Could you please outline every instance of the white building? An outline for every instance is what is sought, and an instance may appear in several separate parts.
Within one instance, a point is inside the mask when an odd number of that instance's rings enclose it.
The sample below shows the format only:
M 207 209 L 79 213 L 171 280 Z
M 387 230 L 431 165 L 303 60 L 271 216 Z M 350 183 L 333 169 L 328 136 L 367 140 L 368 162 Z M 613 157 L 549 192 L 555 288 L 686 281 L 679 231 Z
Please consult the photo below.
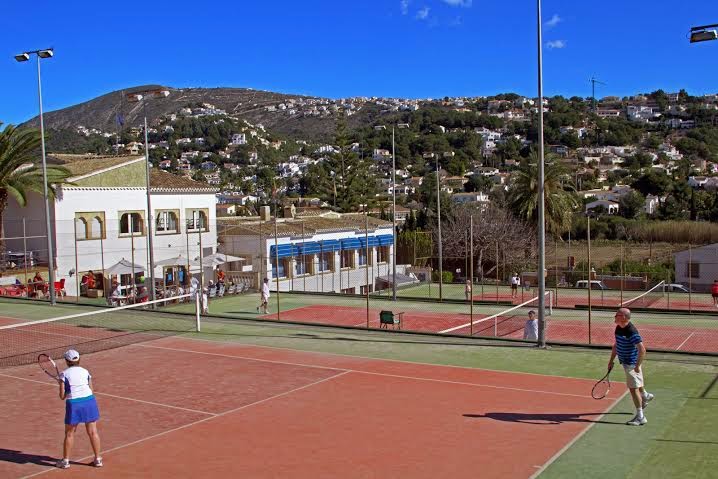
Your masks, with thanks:
M 276 290 L 278 276 L 280 292 L 290 290 L 359 294 L 374 291 L 381 278 L 392 274 L 393 237 L 391 223 L 368 216 L 369 228 L 367 235 L 364 230 L 367 219 L 363 214 L 343 214 L 328 212 L 319 215 L 303 217 L 299 220 L 288 218 L 278 220 L 276 226 L 277 233 L 276 244 L 274 235 L 275 227 L 274 220 L 265 215 L 264 220 L 240 218 L 222 220 L 220 239 L 224 253 L 251 259 L 251 269 L 256 285 L 265 277 L 270 279 L 270 289 Z M 406 266 L 397 266 L 397 274 L 405 273 Z M 369 280 L 367 284 L 367 267 Z
M 247 143 L 246 139 L 246 135 L 243 133 L 237 133 L 232 135 L 231 139 L 230 144 L 236 146 L 244 145 Z
M 694 291 L 705 292 L 709 292 L 712 284 L 714 280 L 718 279 L 718 243 L 682 251 L 674 254 L 675 266 L 675 276 L 676 282 L 690 287 Z
M 604 208 L 608 215 L 612 215 L 618 213 L 619 209 L 619 205 L 617 202 L 606 200 L 597 200 L 586 204 L 585 211 L 587 212 L 599 207 Z
M 151 171 L 151 186 L 152 216 L 147 215 L 145 157 L 90 157 L 75 155 L 54 155 L 49 158 L 50 163 L 60 163 L 72 172 L 70 180 L 74 185 L 59 187 L 56 200 L 50 204 L 50 217 L 52 223 L 56 281 L 65 280 L 65 290 L 70 297 L 78 294 L 80 278 L 90 270 L 99 275 L 104 269 L 124 259 L 142 267 L 135 277 L 147 276 L 148 248 L 146 220 L 153 220 L 154 262 L 180 255 L 189 258 L 199 257 L 200 240 L 204 255 L 214 253 L 217 243 L 215 205 L 215 189 L 198 182 L 162 171 Z M 47 264 L 44 212 L 44 203 L 40 195 L 30 194 L 27 206 L 21 208 L 12 198 L 9 202 L 2 221 L 6 237 L 21 239 L 8 241 L 7 248 L 16 251 L 23 250 L 23 217 L 24 221 L 27 249 L 34 252 L 39 261 Z M 160 281 L 163 277 L 163 267 L 156 267 L 154 276 Z

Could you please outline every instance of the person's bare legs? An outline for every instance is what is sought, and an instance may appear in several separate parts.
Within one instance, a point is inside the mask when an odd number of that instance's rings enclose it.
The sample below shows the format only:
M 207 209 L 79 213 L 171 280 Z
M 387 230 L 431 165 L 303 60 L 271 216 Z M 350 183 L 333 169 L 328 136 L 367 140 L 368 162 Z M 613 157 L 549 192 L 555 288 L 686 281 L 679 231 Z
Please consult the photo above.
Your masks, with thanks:
M 86 430 L 96 459 L 101 457 L 101 445 L 100 438 L 99 434 L 97 430 L 97 422 L 85 423 Z
M 65 437 L 63 443 L 63 459 L 69 460 L 72 449 L 74 445 L 74 436 L 78 425 L 69 425 L 65 424 Z

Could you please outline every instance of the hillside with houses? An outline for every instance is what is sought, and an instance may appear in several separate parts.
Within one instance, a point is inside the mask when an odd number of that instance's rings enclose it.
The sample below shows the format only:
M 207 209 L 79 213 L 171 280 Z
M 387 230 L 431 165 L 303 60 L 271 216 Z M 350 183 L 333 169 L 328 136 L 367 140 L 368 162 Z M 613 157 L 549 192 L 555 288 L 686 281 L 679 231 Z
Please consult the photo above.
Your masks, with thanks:
M 256 206 L 276 199 L 302 206 L 301 198 L 311 198 L 318 205 L 340 211 L 358 211 L 366 203 L 377 211 L 386 211 L 394 193 L 400 206 L 419 215 L 435 206 L 436 177 L 446 204 L 505 205 L 515 171 L 530 160 L 537 137 L 537 100 L 514 94 L 502 94 L 490 97 L 428 99 L 363 98 L 327 99 L 263 93 L 260 100 L 248 99 L 232 106 L 221 88 L 216 98 L 203 93 L 201 102 L 196 91 L 171 90 L 169 97 L 176 109 L 168 110 L 164 99 L 150 105 L 149 154 L 153 167 L 206 183 L 219 189 L 220 215 L 256 215 Z M 560 164 L 563 188 L 575 192 L 585 211 L 629 219 L 715 219 L 718 209 L 714 191 L 718 190 L 718 94 L 693 96 L 684 91 L 669 93 L 659 91 L 622 98 L 608 97 L 600 99 L 551 97 L 544 100 L 546 154 L 549 162 Z M 85 108 L 84 116 L 63 111 L 61 124 L 48 113 L 50 151 L 61 151 L 70 143 L 74 153 L 144 155 L 144 133 L 139 112 L 134 109 L 114 125 L 100 122 Z

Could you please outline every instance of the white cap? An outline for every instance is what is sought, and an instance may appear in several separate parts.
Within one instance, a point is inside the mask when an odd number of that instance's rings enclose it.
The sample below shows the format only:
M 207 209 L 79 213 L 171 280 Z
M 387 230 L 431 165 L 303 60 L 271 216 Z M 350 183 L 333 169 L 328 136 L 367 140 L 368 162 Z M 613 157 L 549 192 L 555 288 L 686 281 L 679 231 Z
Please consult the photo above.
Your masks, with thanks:
M 64 358 L 69 361 L 76 361 L 80 359 L 80 354 L 76 350 L 70 349 L 64 353 Z

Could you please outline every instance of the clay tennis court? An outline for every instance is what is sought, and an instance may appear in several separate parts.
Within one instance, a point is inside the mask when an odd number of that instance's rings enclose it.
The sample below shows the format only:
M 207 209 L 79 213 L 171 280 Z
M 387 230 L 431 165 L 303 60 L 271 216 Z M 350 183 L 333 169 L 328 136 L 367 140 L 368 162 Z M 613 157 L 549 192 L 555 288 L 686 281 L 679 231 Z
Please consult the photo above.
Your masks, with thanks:
M 708 294 L 695 294 L 689 299 L 687 294 L 679 293 L 673 293 L 651 299 L 647 304 L 635 304 L 643 309 L 666 310 L 680 312 L 695 312 L 718 313 L 718 309 Z M 557 290 L 551 289 L 553 306 L 563 308 L 580 308 L 584 309 L 588 307 L 587 290 L 570 289 L 566 290 L 561 288 Z M 622 298 L 616 291 L 592 291 L 591 303 L 593 307 L 618 308 L 624 302 L 628 308 L 633 307 L 629 302 L 641 292 L 626 292 Z M 528 293 L 520 290 L 514 298 L 510 293 L 487 292 L 472 296 L 475 302 L 495 302 L 503 304 L 519 304 L 532 299 L 535 295 L 535 291 Z
M 704 328 L 692 326 L 690 316 L 687 316 L 682 326 L 642 324 L 639 318 L 635 321 L 648 348 L 681 351 L 691 351 L 698 352 L 712 350 L 718 342 L 718 328 Z M 492 320 L 481 322 L 487 315 L 474 312 L 473 316 L 474 324 L 470 328 L 471 316 L 466 313 L 447 313 L 426 311 L 404 310 L 401 330 L 434 333 L 447 332 L 458 335 L 468 335 L 473 331 L 474 336 L 494 336 L 494 324 Z M 379 309 L 370 309 L 367 318 L 367 309 L 358 306 L 320 305 L 310 305 L 282 311 L 281 318 L 286 321 L 361 327 L 379 328 Z M 547 325 L 547 337 L 554 342 L 589 344 L 588 320 L 579 320 L 553 319 L 549 318 Z M 591 344 L 604 345 L 613 345 L 615 325 L 604 319 L 591 324 Z M 521 340 L 525 318 L 521 316 L 503 323 L 499 322 L 497 328 L 498 336 Z M 276 319 L 276 314 L 264 315 L 263 319 Z
M 621 386 L 614 387 L 608 400 L 594 401 L 589 394 L 594 381 L 537 375 L 429 365 L 170 337 L 84 356 L 83 365 L 92 371 L 100 409 L 105 466 L 100 472 L 88 465 L 92 455 L 84 433 L 79 437 L 69 472 L 52 467 L 61 447 L 63 406 L 56 396 L 56 386 L 35 364 L 0 370 L 0 398 L 4 406 L 0 415 L 4 426 L 0 431 L 0 476 L 10 478 L 46 476 L 99 477 L 301 477 L 474 477 L 531 478 L 605 413 L 625 391 Z

